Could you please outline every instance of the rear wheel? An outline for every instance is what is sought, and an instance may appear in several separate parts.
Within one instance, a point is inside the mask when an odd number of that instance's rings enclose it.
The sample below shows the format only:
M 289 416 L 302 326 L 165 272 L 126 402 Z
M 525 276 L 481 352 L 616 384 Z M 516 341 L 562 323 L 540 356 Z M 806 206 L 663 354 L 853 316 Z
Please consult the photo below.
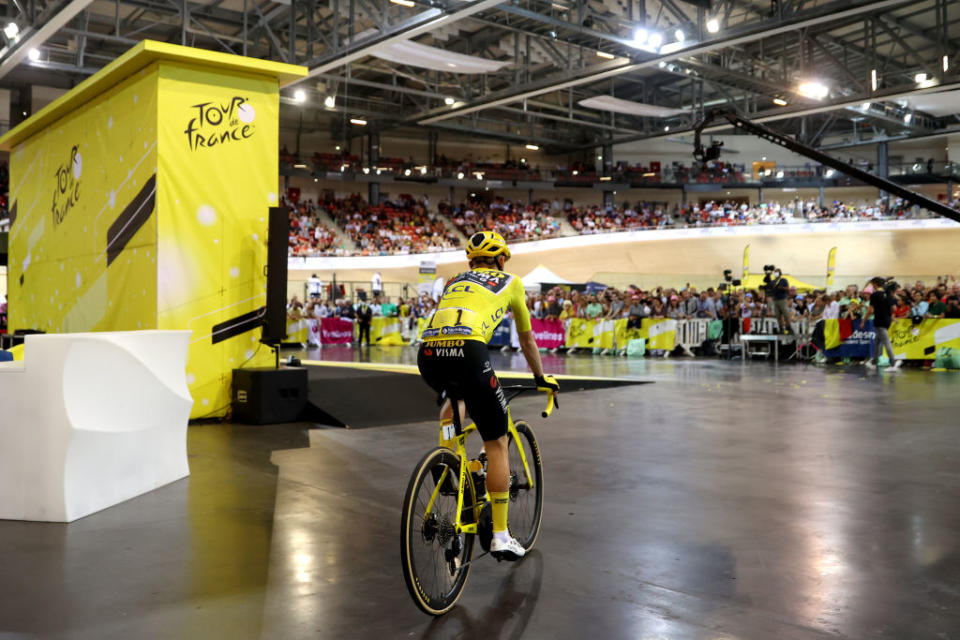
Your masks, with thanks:
M 510 502 L 508 516 L 509 529 L 512 536 L 528 551 L 534 546 L 540 530 L 542 519 L 543 485 L 543 476 L 542 463 L 539 448 L 533 431 L 527 422 L 518 420 L 515 424 L 519 440 L 508 438 L 508 456 L 510 472 Z M 525 471 L 518 447 L 522 447 L 529 469 L 529 478 Z
M 469 572 L 475 535 L 471 534 L 457 534 L 455 528 L 460 472 L 460 459 L 448 449 L 439 447 L 427 453 L 412 474 L 404 498 L 401 527 L 401 556 L 404 578 L 412 598 L 419 608 L 430 615 L 441 615 L 451 609 L 461 595 Z M 467 484 L 464 489 L 462 524 L 471 523 L 475 517 L 476 501 L 472 482 L 467 474 Z

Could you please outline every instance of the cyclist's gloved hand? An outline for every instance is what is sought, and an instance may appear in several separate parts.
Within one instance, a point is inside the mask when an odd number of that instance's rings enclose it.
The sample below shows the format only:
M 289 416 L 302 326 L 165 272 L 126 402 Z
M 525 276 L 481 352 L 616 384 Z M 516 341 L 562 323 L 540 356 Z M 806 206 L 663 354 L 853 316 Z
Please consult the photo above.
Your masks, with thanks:
M 541 390 L 551 390 L 557 392 L 559 391 L 559 383 L 552 375 L 535 376 L 534 377 L 537 388 Z

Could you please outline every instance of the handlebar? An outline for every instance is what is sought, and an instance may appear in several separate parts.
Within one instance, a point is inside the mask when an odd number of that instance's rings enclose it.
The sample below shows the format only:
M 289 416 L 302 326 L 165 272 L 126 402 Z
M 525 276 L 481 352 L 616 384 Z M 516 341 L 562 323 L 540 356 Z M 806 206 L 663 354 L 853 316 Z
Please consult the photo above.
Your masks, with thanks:
M 529 391 L 538 391 L 548 394 L 547 408 L 541 412 L 541 416 L 545 418 L 549 417 L 555 408 L 560 408 L 557 400 L 558 392 L 547 389 L 542 389 L 538 387 L 530 385 L 512 385 L 502 387 L 503 391 L 508 392 L 512 392 L 507 399 L 508 402 L 522 394 Z

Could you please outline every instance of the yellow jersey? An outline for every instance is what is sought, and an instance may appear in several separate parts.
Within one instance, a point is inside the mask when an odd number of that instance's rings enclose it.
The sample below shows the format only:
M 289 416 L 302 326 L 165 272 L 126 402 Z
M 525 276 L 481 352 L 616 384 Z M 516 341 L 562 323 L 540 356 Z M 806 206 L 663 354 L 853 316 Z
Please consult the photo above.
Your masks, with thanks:
M 503 318 L 508 308 L 512 310 L 517 329 L 521 332 L 531 331 L 530 315 L 526 305 L 525 292 L 521 279 L 515 275 L 493 269 L 479 268 L 459 274 L 448 283 L 437 308 L 421 336 L 424 341 L 458 338 L 489 342 L 495 329 Z

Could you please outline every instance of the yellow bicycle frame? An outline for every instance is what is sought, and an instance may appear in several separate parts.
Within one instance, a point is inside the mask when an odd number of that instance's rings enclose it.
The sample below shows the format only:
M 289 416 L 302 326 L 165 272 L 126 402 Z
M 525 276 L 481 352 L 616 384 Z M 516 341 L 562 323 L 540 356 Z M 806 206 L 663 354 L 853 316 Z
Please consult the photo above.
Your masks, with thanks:
M 454 525 L 457 533 L 476 534 L 480 509 L 489 501 L 488 496 L 484 496 L 482 501 L 478 500 L 474 508 L 474 522 L 467 524 L 461 522 L 464 497 L 464 488 L 467 482 L 473 482 L 468 476 L 469 472 L 469 458 L 467 454 L 465 444 L 466 440 L 471 433 L 477 430 L 476 423 L 472 423 L 462 429 L 462 433 L 450 439 L 445 439 L 442 425 L 440 431 L 439 446 L 447 448 L 453 451 L 460 461 L 460 473 L 457 500 L 457 513 Z M 535 481 L 530 469 L 521 440 L 513 422 L 509 405 L 507 409 L 508 425 L 508 437 L 512 438 L 515 443 L 520 454 L 524 472 L 532 490 Z M 448 467 L 443 472 L 434 489 L 424 515 L 430 514 L 436 499 L 449 471 Z

